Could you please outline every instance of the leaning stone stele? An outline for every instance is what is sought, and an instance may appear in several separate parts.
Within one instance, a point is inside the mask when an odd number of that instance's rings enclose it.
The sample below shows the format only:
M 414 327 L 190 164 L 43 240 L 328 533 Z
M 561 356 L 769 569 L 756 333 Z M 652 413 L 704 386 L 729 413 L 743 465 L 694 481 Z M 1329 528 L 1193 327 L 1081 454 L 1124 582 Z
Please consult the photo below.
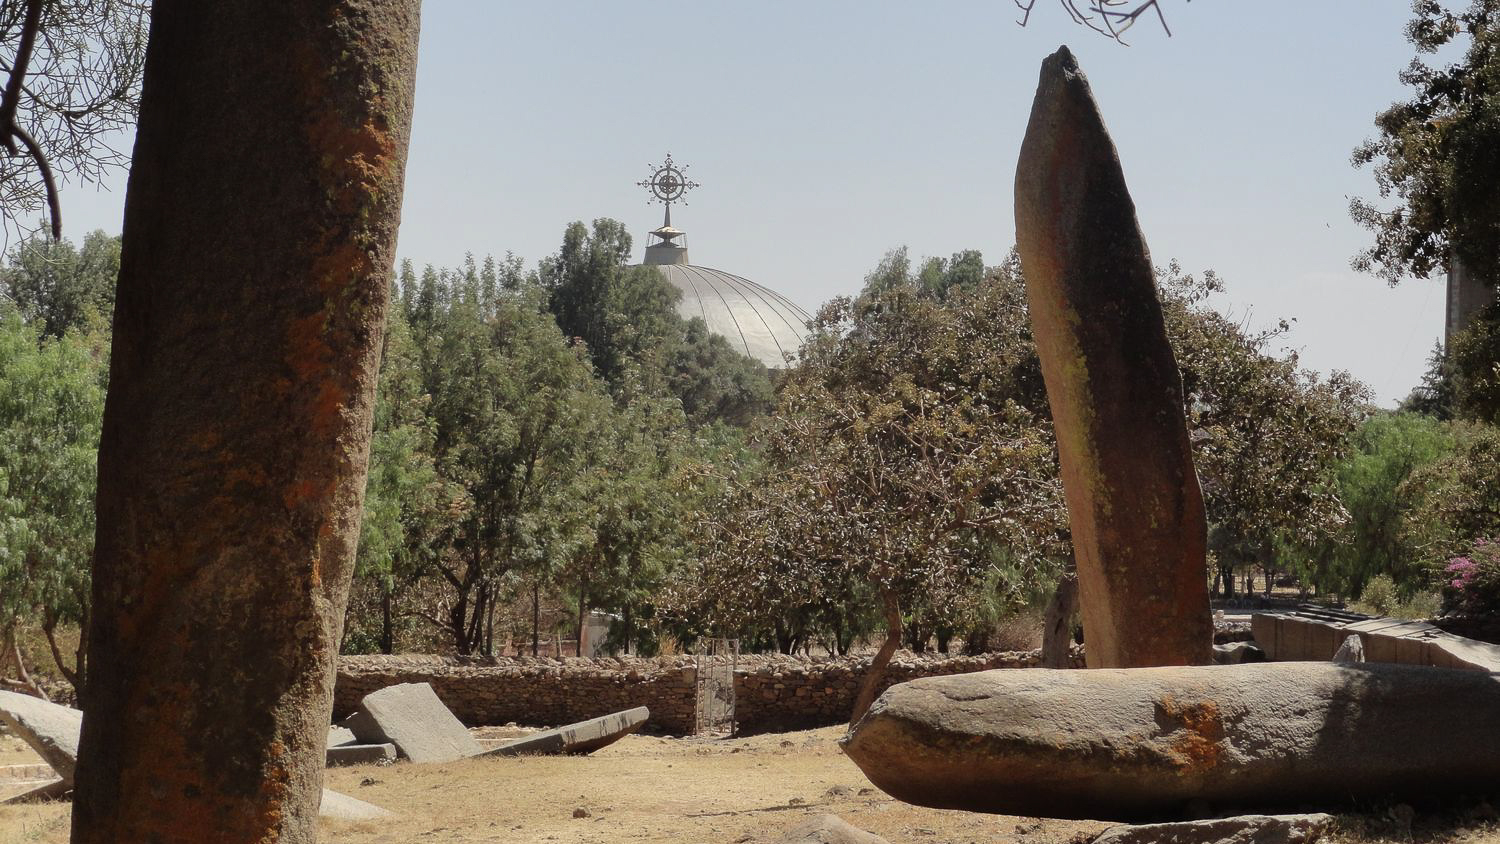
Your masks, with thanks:
M 643 706 L 529 735 L 487 751 L 484 755 L 501 756 L 567 754 L 576 755 L 591 753 L 641 729 L 650 717 L 649 709 Z
M 76 763 L 83 712 L 20 693 L 0 691 L 0 722 L 35 750 L 59 776 L 67 787 L 71 787 Z
M 1500 674 L 1373 663 L 1291 662 L 1088 671 L 1002 670 L 915 680 L 889 688 L 840 744 L 876 786 L 900 800 L 930 807 L 1020 815 L 1128 821 L 1183 817 L 1194 803 L 1207 801 L 1213 811 L 1261 811 L 1372 800 L 1411 800 L 1433 795 L 1465 793 L 1500 781 L 1500 719 L 1479 714 L 1500 712 Z
M 1085 78 L 1065 46 L 1044 61 L 1014 181 L 1017 245 L 1027 286 L 1031 321 L 1052 412 L 1076 558 L 1089 668 L 1208 664 L 1211 660 L 1212 626 L 1207 599 L 1205 511 L 1191 456 L 1180 377 L 1166 334 L 1151 262 L 1117 154 Z
M 428 683 L 407 683 L 389 686 L 365 696 L 356 711 L 343 725 L 352 731 L 359 741 L 366 744 L 393 744 L 400 754 L 417 763 L 441 763 L 481 754 L 483 748 L 442 702 Z

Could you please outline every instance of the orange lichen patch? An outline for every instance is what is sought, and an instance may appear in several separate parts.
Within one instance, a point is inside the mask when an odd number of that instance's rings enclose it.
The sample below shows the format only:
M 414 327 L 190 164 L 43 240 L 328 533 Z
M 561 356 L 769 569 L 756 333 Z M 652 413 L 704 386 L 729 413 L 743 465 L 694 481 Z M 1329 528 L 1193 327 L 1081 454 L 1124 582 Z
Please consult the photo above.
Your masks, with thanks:
M 1222 714 L 1216 702 L 1209 700 L 1193 702 L 1179 702 L 1169 695 L 1162 697 L 1158 704 L 1158 711 L 1174 723 L 1171 739 L 1170 752 L 1184 773 L 1206 772 L 1215 768 L 1223 757 L 1225 733 Z
M 326 372 L 331 353 L 324 335 L 328 320 L 326 313 L 321 311 L 293 319 L 288 325 L 286 343 L 287 352 L 286 362 L 298 379 L 305 382 L 318 378 Z

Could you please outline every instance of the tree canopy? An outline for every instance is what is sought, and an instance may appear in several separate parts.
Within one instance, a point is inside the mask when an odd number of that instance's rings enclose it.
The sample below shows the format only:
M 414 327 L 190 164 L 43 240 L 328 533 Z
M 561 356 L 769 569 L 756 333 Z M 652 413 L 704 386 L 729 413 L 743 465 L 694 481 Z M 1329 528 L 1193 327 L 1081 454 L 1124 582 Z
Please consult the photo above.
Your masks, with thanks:
M 1356 269 L 1373 272 L 1393 284 L 1408 276 L 1426 278 L 1447 268 L 1454 257 L 1491 287 L 1500 276 L 1500 193 L 1493 187 L 1500 182 L 1500 37 L 1500 0 L 1472 0 L 1459 11 L 1438 0 L 1415 0 L 1406 35 L 1418 54 L 1400 74 L 1400 80 L 1414 91 L 1411 100 L 1396 103 L 1376 117 L 1377 136 L 1360 145 L 1352 154 L 1355 166 L 1372 165 L 1381 199 L 1396 199 L 1390 211 L 1362 198 L 1351 198 L 1350 210 L 1353 220 L 1372 231 L 1376 242 L 1353 260 Z M 1461 49 L 1463 58 L 1440 68 L 1427 58 Z

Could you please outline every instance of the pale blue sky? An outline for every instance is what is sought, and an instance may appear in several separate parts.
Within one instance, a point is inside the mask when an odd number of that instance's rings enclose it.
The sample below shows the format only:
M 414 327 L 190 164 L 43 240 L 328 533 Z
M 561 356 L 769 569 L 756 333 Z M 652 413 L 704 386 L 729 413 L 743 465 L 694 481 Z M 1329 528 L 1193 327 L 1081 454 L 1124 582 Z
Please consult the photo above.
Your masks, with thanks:
M 1347 219 L 1347 196 L 1374 194 L 1373 177 L 1348 165 L 1351 149 L 1371 133 L 1374 113 L 1405 94 L 1395 76 L 1413 54 L 1400 35 L 1410 5 L 1402 0 L 1265 0 L 1256 3 L 1164 2 L 1174 37 L 1142 22 L 1125 48 L 1070 24 L 1053 0 L 1041 0 L 1029 28 L 1020 29 L 1010 2 L 842 0 L 635 3 L 573 0 L 426 0 L 416 107 L 399 252 L 419 264 L 454 265 L 466 252 L 522 255 L 529 263 L 556 249 L 568 221 L 608 216 L 625 221 L 640 245 L 661 214 L 635 185 L 668 150 L 702 186 L 672 218 L 687 233 L 693 262 L 737 273 L 777 289 L 810 310 L 831 296 L 853 292 L 887 249 L 904 244 L 918 257 L 978 248 L 996 262 L 1014 243 L 1011 181 L 1040 60 L 1065 42 L 1078 54 L 1116 141 L 1154 259 L 1219 270 L 1230 288 L 1220 308 L 1260 324 L 1296 317 L 1290 343 L 1314 369 L 1349 368 L 1390 405 L 1415 385 L 1442 324 L 1442 285 L 1411 281 L 1394 290 L 1349 269 L 1349 260 L 1370 238 Z M 108 194 L 71 187 L 63 197 L 70 236 L 97 227 L 118 232 L 123 180 Z

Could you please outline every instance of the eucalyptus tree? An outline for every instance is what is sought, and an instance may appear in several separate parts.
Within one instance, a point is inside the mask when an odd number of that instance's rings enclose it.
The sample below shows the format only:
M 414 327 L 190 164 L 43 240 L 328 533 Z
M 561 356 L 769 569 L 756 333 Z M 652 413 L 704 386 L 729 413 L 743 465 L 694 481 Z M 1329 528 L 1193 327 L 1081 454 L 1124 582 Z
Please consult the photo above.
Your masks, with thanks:
M 33 622 L 44 631 L 59 670 L 81 695 L 86 681 L 86 654 L 82 645 L 68 658 L 61 653 L 56 633 L 59 624 L 87 625 L 90 605 L 89 568 L 93 552 L 95 522 L 96 458 L 104 400 L 105 336 L 72 331 L 59 338 L 43 335 L 40 322 L 25 323 L 15 309 L 0 301 L 0 636 L 14 652 L 13 636 L 18 622 Z
M 545 307 L 541 291 L 533 288 L 498 298 L 488 319 L 477 305 L 451 295 L 447 309 L 435 315 L 427 333 L 427 381 L 435 424 L 434 455 L 439 476 L 462 489 L 467 504 L 444 549 L 433 556 L 433 566 L 450 589 L 444 624 L 459 654 L 493 650 L 494 612 L 510 577 L 526 573 L 546 581 L 549 571 L 572 554 L 573 546 L 586 542 L 587 521 L 580 512 L 579 488 L 593 441 L 604 431 L 613 411 L 612 401 L 590 366 L 586 347 L 566 341 Z

